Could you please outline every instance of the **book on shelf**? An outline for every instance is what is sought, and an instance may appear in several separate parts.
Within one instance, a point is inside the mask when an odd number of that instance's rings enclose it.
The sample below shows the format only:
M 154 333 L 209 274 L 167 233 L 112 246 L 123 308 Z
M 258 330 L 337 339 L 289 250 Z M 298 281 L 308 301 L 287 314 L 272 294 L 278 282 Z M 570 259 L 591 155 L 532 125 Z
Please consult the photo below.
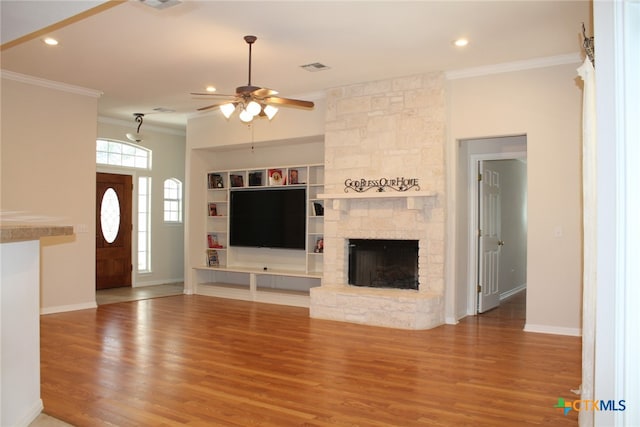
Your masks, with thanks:
M 297 169 L 289 169 L 289 185 L 294 185 L 299 184 L 299 173 Z
M 281 169 L 269 169 L 268 174 L 269 172 L 269 185 L 284 185 L 286 182 L 285 178 L 283 177 L 283 173 Z
M 215 250 L 209 250 L 207 254 L 207 265 L 210 267 L 219 267 L 219 256 L 217 251 Z
M 262 186 L 262 172 L 256 171 L 254 172 L 250 172 L 249 175 L 249 186 Z
M 318 216 L 323 216 L 324 214 L 324 208 L 322 204 L 318 202 L 315 202 L 313 203 L 315 215 Z
M 324 241 L 323 237 L 319 237 L 316 242 L 315 248 L 314 249 L 314 253 L 323 253 L 324 247 Z
M 209 216 L 218 216 L 217 207 L 216 203 L 209 203 L 208 206 L 208 212 Z
M 236 174 L 232 174 L 230 175 L 231 187 L 244 187 L 243 176 L 244 175 Z
M 217 233 L 213 233 L 209 232 L 211 233 L 207 233 L 207 242 L 208 248 L 212 249 L 217 248 L 221 248 L 223 247 L 219 242 Z
M 222 176 L 219 174 L 210 173 L 209 175 L 208 173 L 208 189 L 215 189 L 224 188 L 224 184 Z

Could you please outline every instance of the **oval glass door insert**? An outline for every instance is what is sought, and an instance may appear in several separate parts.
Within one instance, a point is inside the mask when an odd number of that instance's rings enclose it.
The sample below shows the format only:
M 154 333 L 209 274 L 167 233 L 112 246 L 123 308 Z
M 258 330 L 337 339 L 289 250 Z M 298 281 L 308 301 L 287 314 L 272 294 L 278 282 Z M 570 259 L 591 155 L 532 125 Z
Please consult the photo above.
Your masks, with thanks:
M 108 188 L 104 193 L 101 204 L 100 217 L 101 227 L 104 239 L 109 243 L 113 243 L 118 235 L 120 224 L 120 203 L 117 194 L 113 188 Z

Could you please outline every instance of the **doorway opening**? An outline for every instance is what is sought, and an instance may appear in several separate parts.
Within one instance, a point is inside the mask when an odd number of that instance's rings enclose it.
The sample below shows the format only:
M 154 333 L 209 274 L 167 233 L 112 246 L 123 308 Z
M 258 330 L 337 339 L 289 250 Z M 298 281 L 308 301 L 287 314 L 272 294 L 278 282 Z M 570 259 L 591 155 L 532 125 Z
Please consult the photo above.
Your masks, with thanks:
M 489 312 L 500 305 L 502 301 L 513 303 L 516 296 L 518 303 L 509 305 L 521 309 L 526 308 L 527 198 L 526 135 L 519 136 L 476 139 L 461 142 L 461 147 L 467 163 L 468 221 L 468 258 L 467 281 L 468 285 L 467 314 L 472 315 Z

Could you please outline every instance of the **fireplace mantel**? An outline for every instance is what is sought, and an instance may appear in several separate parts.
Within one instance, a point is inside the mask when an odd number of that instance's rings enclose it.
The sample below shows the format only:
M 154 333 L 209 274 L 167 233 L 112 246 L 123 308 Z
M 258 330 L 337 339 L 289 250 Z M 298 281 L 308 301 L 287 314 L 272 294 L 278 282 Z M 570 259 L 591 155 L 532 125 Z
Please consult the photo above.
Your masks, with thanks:
M 416 210 L 423 209 L 427 199 L 437 197 L 437 193 L 428 191 L 407 191 L 405 192 L 368 192 L 358 193 L 358 192 L 326 194 L 319 194 L 317 198 L 332 202 L 333 209 L 340 211 L 346 211 L 348 208 L 348 202 L 352 200 L 364 200 L 387 199 L 399 199 L 406 200 L 407 209 Z

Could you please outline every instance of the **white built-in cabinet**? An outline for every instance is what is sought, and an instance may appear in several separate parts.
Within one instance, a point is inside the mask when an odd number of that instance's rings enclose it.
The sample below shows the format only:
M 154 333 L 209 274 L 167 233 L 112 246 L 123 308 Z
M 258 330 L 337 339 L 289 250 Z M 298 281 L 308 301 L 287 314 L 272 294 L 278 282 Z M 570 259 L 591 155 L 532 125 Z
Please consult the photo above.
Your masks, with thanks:
M 194 267 L 194 294 L 307 307 L 309 303 L 309 289 L 320 285 L 323 269 L 324 200 L 320 198 L 324 188 L 324 165 L 320 164 L 264 167 L 255 169 L 218 170 L 206 172 L 206 191 L 207 211 L 202 213 L 205 223 L 206 235 L 202 235 L 202 262 Z M 243 188 L 262 188 L 271 186 L 306 188 L 306 246 L 304 250 L 233 247 L 229 247 L 229 201 L 231 192 Z

